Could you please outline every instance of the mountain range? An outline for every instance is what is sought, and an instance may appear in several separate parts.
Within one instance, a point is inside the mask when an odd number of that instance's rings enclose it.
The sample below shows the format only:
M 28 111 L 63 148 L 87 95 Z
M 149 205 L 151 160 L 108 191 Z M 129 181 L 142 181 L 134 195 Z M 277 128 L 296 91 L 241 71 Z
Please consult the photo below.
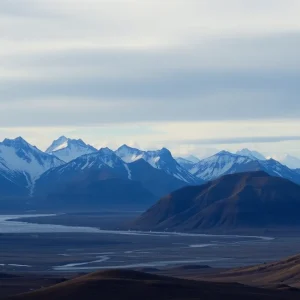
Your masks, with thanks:
M 107 148 L 103 148 L 94 153 L 81 156 L 74 160 L 59 167 L 51 169 L 44 173 L 36 182 L 34 197 L 40 197 L 47 194 L 47 201 L 53 203 L 62 203 L 72 205 L 79 204 L 83 205 L 88 203 L 102 206 L 107 206 L 109 203 L 139 206 L 139 203 L 147 206 L 169 191 L 174 190 L 187 184 L 157 168 L 154 168 L 144 160 L 140 159 L 130 163 L 126 163 L 111 150 Z
M 262 160 L 255 158 L 252 154 L 247 156 L 243 156 L 238 154 L 234 154 L 226 151 L 222 151 L 208 158 L 202 160 L 192 166 L 188 169 L 191 174 L 204 181 L 210 181 L 215 179 L 221 176 L 230 174 L 253 171 L 263 171 L 267 173 L 272 176 L 280 177 L 288 179 L 300 185 L 300 178 L 298 170 L 291 169 L 284 165 L 273 159 L 266 159 Z
M 126 145 L 124 145 L 115 151 L 117 156 L 127 163 L 130 163 L 142 159 L 149 163 L 152 167 L 163 170 L 168 174 L 173 176 L 180 180 L 181 180 L 189 184 L 199 184 L 203 180 L 198 179 L 194 176 L 186 169 L 182 166 L 173 158 L 171 153 L 168 149 L 164 148 L 160 150 L 156 151 L 144 151 L 134 148 L 132 148 Z
M 105 203 L 116 204 L 140 203 L 146 206 L 153 203 L 161 197 L 185 186 L 200 185 L 225 175 L 243 172 L 258 171 L 264 171 L 270 175 L 287 179 L 300 185 L 300 169 L 291 169 L 273 159 L 267 159 L 260 153 L 246 149 L 233 153 L 222 151 L 210 157 L 200 160 L 194 156 L 174 158 L 169 150 L 165 148 L 154 151 L 146 151 L 124 145 L 114 151 L 107 148 L 97 149 L 85 143 L 80 139 L 72 139 L 62 136 L 53 142 L 45 152 L 30 144 L 20 137 L 13 139 L 5 139 L 0 145 L 0 201 L 0 208 L 4 198 L 13 203 L 13 198 L 26 198 L 27 203 L 34 199 L 34 203 L 60 205 L 68 204 L 70 206 L 77 201 L 78 205 L 91 204 L 105 205 Z

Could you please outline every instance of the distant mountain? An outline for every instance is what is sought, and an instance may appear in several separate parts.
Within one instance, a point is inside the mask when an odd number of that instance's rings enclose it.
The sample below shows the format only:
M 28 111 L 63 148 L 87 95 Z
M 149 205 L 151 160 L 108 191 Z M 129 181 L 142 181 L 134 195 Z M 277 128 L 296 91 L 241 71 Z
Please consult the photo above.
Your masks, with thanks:
M 27 189 L 29 194 L 35 182 L 45 171 L 63 164 L 65 163 L 57 158 L 41 151 L 28 143 L 23 138 L 19 137 L 15 139 L 5 139 L 0 145 L 0 175 L 8 180 L 15 185 L 21 188 L 22 192 Z
M 190 170 L 195 164 L 195 162 L 189 160 L 181 157 L 177 157 L 179 158 L 176 158 L 176 160 L 178 163 L 180 165 L 187 170 Z
M 246 148 L 245 148 L 241 150 L 236 152 L 237 155 L 244 156 L 248 157 L 254 160 L 266 160 L 266 157 L 264 156 L 260 153 L 259 152 L 250 150 Z
M 288 154 L 282 156 L 277 159 L 279 161 L 284 165 L 292 169 L 296 169 L 300 168 L 300 159 L 296 157 L 292 156 Z
M 285 179 L 270 176 L 264 172 L 249 172 L 229 175 L 224 176 L 201 186 L 196 186 L 186 187 L 176 191 L 164 197 L 133 223 L 132 228 L 138 229 L 157 230 L 199 230 L 217 228 L 246 228 L 282 226 L 299 226 L 300 224 L 298 213 L 300 209 L 300 186 Z
M 184 157 L 185 159 L 194 163 L 196 163 L 200 161 L 201 160 L 197 157 L 193 155 L 189 155 Z
M 288 168 L 288 167 L 273 159 L 267 159 L 269 160 L 261 161 L 253 161 L 241 167 L 238 171 L 257 171 L 259 170 L 264 171 L 270 175 L 287 179 L 295 183 L 300 184 L 300 178 L 299 173 L 294 170 Z
M 0 158 L 0 198 L 4 197 L 19 196 L 25 195 L 28 194 L 28 184 L 27 177 L 20 171 L 14 171 L 9 169 L 6 164 L 5 160 L 1 157 Z
M 133 162 L 142 158 L 143 158 L 143 154 L 146 152 L 135 148 L 133 148 L 125 144 L 124 144 L 115 151 L 116 155 L 121 158 L 124 162 L 129 163 Z
M 202 182 L 202 181 L 194 176 L 179 164 L 173 157 L 171 153 L 168 149 L 164 148 L 160 150 L 154 151 L 142 151 L 138 149 L 132 148 L 126 145 L 122 145 L 119 149 L 115 151 L 116 155 L 120 157 L 124 162 L 128 163 L 136 161 L 140 159 L 144 159 L 147 162 L 153 167 L 162 170 L 166 173 L 175 177 L 180 180 L 185 182 L 189 184 L 196 184 Z
M 26 176 L 24 176 L 24 174 L 20 172 L 13 172 L 9 170 L 4 170 L 1 165 L 0 168 L 0 199 L 2 200 L 3 197 L 18 197 L 25 196 L 29 194 L 28 184 Z
M 253 161 L 252 159 L 246 156 L 237 155 L 226 151 L 222 151 L 208 158 L 202 160 L 196 164 L 189 170 L 192 174 L 201 179 L 205 181 L 209 181 L 217 178 L 224 175 L 229 174 L 235 173 L 240 171 L 241 166 Z
M 166 173 L 162 170 L 154 168 L 148 163 L 144 159 L 140 159 L 136 161 L 128 164 L 128 169 L 130 170 L 131 178 L 129 179 L 141 182 L 143 186 L 153 193 L 154 195 L 158 196 L 156 200 L 171 191 L 176 190 L 181 187 L 187 186 L 186 182 L 182 181 L 175 177 Z
M 127 164 L 111 150 L 106 147 L 94 153 L 81 156 L 74 160 L 64 165 L 46 172 L 36 183 L 34 196 L 38 198 L 45 197 L 53 202 L 62 204 L 71 203 L 72 199 L 76 202 L 83 202 L 85 197 L 85 205 L 94 204 L 111 205 L 123 203 L 132 204 L 144 204 L 145 207 L 152 203 L 164 194 L 186 185 L 186 183 L 177 179 L 161 170 L 154 168 L 143 159 Z
M 77 139 L 71 139 L 64 136 L 62 136 L 56 140 L 51 144 L 46 151 L 46 153 L 54 155 L 62 160 L 66 162 L 70 162 L 70 161 L 79 157 L 83 155 L 93 153 L 97 151 L 97 149 L 85 143 L 80 139 L 76 140 Z
M 115 155 L 113 151 L 107 148 L 104 148 L 94 153 L 83 155 L 57 168 L 55 168 L 46 172 L 37 180 L 35 188 L 35 195 L 41 195 L 47 193 L 53 192 L 55 189 L 60 190 L 70 183 L 83 181 L 88 179 L 91 180 L 103 180 L 115 178 L 129 179 L 130 173 L 127 169 L 123 161 Z
M 253 159 L 247 156 L 243 156 L 235 154 L 225 151 L 221 151 L 213 156 L 203 160 L 193 166 L 189 171 L 196 176 L 201 179 L 206 181 L 210 181 L 222 176 L 230 174 L 245 172 L 258 171 L 263 171 L 267 173 L 272 176 L 280 177 L 285 178 L 294 182 L 300 185 L 300 178 L 299 173 L 294 170 L 289 169 L 288 167 L 283 165 L 277 161 L 272 159 L 264 160 Z
M 96 190 L 95 184 L 105 190 L 105 185 L 103 181 L 107 180 L 107 187 L 111 186 L 112 182 L 123 187 L 123 193 L 127 187 L 129 196 L 132 188 L 138 190 L 144 189 L 145 198 L 155 199 L 187 185 L 198 185 L 225 175 L 243 172 L 264 171 L 270 175 L 285 178 L 300 185 L 300 169 L 291 169 L 287 166 L 273 159 L 265 159 L 259 152 L 243 149 L 235 154 L 226 151 L 222 151 L 210 157 L 200 160 L 193 156 L 174 159 L 170 151 L 165 148 L 155 151 L 144 151 L 124 145 L 114 152 L 107 148 L 98 150 L 80 140 L 70 139 L 63 136 L 53 142 L 51 146 L 44 152 L 26 142 L 23 138 L 7 139 L 0 143 L 0 197 L 26 197 L 34 195 L 40 197 L 58 194 L 65 195 L 75 193 L 84 195 L 88 194 L 88 188 Z M 284 160 L 287 165 L 300 166 L 300 160 L 287 155 Z M 106 197 L 110 194 L 100 194 L 103 192 L 97 191 L 96 196 Z M 70 191 L 71 186 L 74 192 Z

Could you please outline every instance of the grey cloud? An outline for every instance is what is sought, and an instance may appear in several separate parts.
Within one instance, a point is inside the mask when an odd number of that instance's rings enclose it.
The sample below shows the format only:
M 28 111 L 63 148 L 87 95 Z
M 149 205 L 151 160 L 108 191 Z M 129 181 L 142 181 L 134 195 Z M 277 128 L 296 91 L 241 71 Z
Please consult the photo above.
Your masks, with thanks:
M 206 139 L 190 140 L 178 141 L 178 143 L 184 144 L 205 145 L 212 145 L 216 144 L 223 145 L 235 144 L 254 143 L 272 143 L 288 141 L 300 141 L 300 136 L 254 136 L 250 137 L 244 137 L 224 138 Z
M 73 20 L 67 28 L 71 27 L 72 34 L 63 26 L 61 36 L 69 36 L 64 41 L 68 50 L 60 51 L 51 48 L 51 42 L 55 45 L 61 41 L 54 38 L 60 35 L 59 29 L 60 23 L 53 23 L 47 35 L 43 35 L 43 26 L 30 31 L 35 37 L 40 37 L 50 46 L 46 49 L 35 49 L 22 52 L 22 42 L 19 50 L 0 55 L 0 63 L 2 70 L 0 81 L 0 126 L 34 126 L 71 125 L 82 126 L 103 123 L 116 123 L 150 121 L 167 121 L 238 120 L 276 118 L 300 118 L 300 112 L 300 71 L 300 57 L 298 53 L 300 46 L 300 33 L 278 32 L 274 34 L 255 36 L 226 36 L 222 35 L 200 39 L 195 32 L 185 39 L 176 40 L 176 43 L 155 44 L 150 47 L 126 47 L 126 36 L 120 45 L 101 48 L 112 40 L 105 40 L 110 33 L 110 27 L 100 26 L 99 37 L 95 39 L 99 24 L 84 36 L 85 27 L 76 19 L 69 17 Z M 72 36 L 79 33 L 74 48 L 72 48 Z M 9 2 L 4 2 L 7 12 L 11 9 Z M 5 76 L 12 73 L 21 71 L 21 75 Z M 20 8 L 20 12 L 26 14 L 26 9 Z M 16 26 L 18 35 L 20 28 Z M 91 50 L 88 45 L 94 45 Z M 105 31 L 105 38 L 101 35 Z
M 62 80 L 35 80 L 6 82 L 0 89 L 2 97 L 0 101 L 0 108 L 5 106 L 6 112 L 2 109 L 0 113 L 1 119 L 0 123 L 10 123 L 25 122 L 28 113 L 36 113 L 36 118 L 29 118 L 30 123 L 34 122 L 38 125 L 54 122 L 62 125 L 87 124 L 123 122 L 148 121 L 235 120 L 274 118 L 300 118 L 300 103 L 299 99 L 300 89 L 300 74 L 293 72 L 280 74 L 268 72 L 233 72 L 229 73 L 217 72 L 174 72 L 166 73 L 150 78 L 129 78 L 117 79 L 89 78 Z M 17 119 L 8 118 L 8 113 L 18 115 Z M 29 103 L 33 99 L 39 104 L 34 107 Z M 82 107 L 72 105 L 76 101 L 82 102 Z M 66 103 L 62 107 L 60 103 Z
M 39 0 L 1 0 L 0 5 L 0 15 L 8 17 L 36 18 L 53 17 L 59 15 L 58 12 L 49 11 Z
M 257 36 L 252 35 L 225 37 L 220 35 L 212 38 L 199 38 L 195 36 L 181 40 L 179 44 L 164 44 L 145 47 L 130 47 L 130 41 L 120 39 L 120 45 L 116 45 L 105 37 L 102 41 L 102 35 L 97 39 L 90 38 L 70 40 L 70 45 L 75 41 L 75 46 L 65 50 L 53 51 L 50 44 L 47 50 L 22 53 L 22 42 L 19 46 L 21 51 L 15 55 L 9 53 L 0 59 L 1 65 L 8 68 L 31 68 L 36 71 L 44 70 L 45 68 L 54 69 L 70 68 L 70 76 L 74 68 L 80 68 L 83 73 L 92 71 L 88 67 L 93 67 L 98 74 L 107 73 L 123 74 L 124 68 L 130 74 L 138 72 L 137 76 L 146 76 L 145 72 L 161 72 L 173 70 L 186 70 L 238 71 L 268 70 L 277 71 L 298 70 L 300 66 L 300 59 L 297 51 L 300 47 L 300 32 L 284 32 L 280 33 Z M 52 44 L 58 44 L 63 41 L 53 39 Z

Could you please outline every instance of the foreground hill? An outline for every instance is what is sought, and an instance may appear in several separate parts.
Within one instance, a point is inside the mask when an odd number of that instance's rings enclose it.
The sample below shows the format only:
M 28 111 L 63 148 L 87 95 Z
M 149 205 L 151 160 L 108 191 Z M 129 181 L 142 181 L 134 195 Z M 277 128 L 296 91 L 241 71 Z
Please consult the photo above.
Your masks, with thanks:
M 12 297 L 7 299 L 33 300 L 37 299 L 50 300 L 59 299 L 70 300 L 82 299 L 91 300 L 97 299 L 110 300 L 117 300 L 128 299 L 132 300 L 149 299 L 154 299 L 158 300 L 163 299 L 187 299 L 238 299 L 250 300 L 258 299 L 262 300 L 266 299 L 298 299 L 299 293 L 295 292 L 266 290 L 233 283 L 218 283 L 194 281 L 148 274 L 136 271 L 122 270 L 113 270 L 111 271 L 97 272 L 68 281 L 54 286 L 30 293 Z
M 272 287 L 287 289 L 293 287 L 300 288 L 300 254 L 278 261 L 254 266 L 250 266 L 234 269 L 215 275 L 211 276 L 213 280 L 236 282 L 250 283 L 254 285 Z
M 164 197 L 146 212 L 132 224 L 132 228 L 138 229 L 155 230 L 199 230 L 216 228 L 220 229 L 245 228 L 257 228 L 289 226 L 299 226 L 300 224 L 298 213 L 300 209 L 300 186 L 285 179 L 270 176 L 264 172 L 250 172 L 224 176 L 201 186 L 186 187 L 176 191 Z

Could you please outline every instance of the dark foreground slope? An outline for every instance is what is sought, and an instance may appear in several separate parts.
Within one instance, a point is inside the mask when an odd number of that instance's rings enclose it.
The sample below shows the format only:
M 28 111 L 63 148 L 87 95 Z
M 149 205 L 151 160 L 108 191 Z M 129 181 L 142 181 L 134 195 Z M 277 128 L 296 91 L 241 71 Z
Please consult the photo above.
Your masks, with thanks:
M 300 211 L 300 186 L 285 179 L 270 176 L 263 172 L 251 172 L 227 175 L 201 186 L 186 187 L 176 191 L 164 197 L 147 211 L 133 223 L 131 227 L 137 229 L 150 230 L 199 230 L 216 228 L 220 229 L 245 228 L 292 227 L 300 226 L 300 220 L 298 212 Z
M 210 276 L 212 280 L 224 281 L 231 282 L 240 282 L 249 284 L 253 285 L 277 288 L 282 289 L 300 288 L 300 254 L 278 261 L 254 266 L 250 266 L 234 269 L 215 275 Z
M 2 273 L 0 273 L 0 299 L 7 298 L 8 296 L 15 295 L 39 289 L 39 288 L 44 287 L 52 286 L 66 280 L 62 277 L 58 277 L 55 275 L 44 276 L 39 274 L 38 275 L 24 274 L 17 275 Z
M 206 299 L 227 299 L 236 300 L 240 299 L 247 300 L 252 300 L 257 299 L 261 300 L 268 299 L 298 299 L 300 293 L 287 291 L 276 291 L 245 286 L 240 284 L 230 283 L 217 283 L 185 280 L 148 274 L 136 271 L 120 270 L 99 272 L 80 277 L 57 285 L 34 292 L 9 298 L 7 299 L 32 300 L 55 300 L 59 299 L 66 300 L 75 300 L 79 299 L 92 300 L 96 299 L 111 300 L 117 300 L 128 299 L 132 300 L 149 299 L 163 300 L 170 299 Z

